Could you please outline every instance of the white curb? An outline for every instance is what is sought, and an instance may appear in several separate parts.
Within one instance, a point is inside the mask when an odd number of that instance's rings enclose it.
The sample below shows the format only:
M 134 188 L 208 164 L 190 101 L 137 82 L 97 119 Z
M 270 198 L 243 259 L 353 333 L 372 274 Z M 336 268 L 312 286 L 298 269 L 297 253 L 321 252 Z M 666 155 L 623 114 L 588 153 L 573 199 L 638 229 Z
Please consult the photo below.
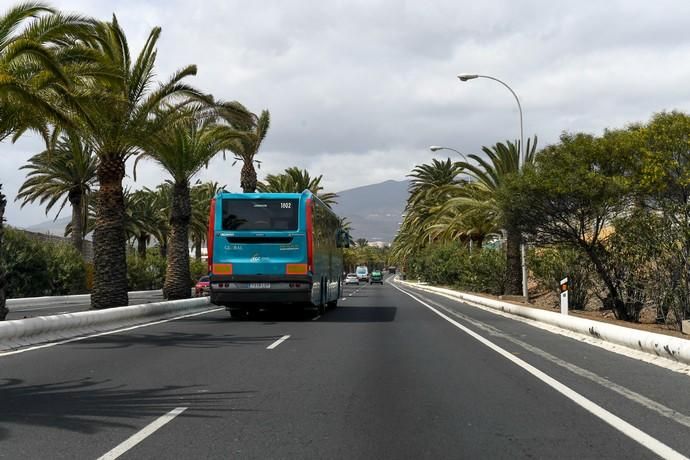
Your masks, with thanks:
M 201 297 L 172 301 L 168 301 L 98 310 L 92 310 L 66 314 L 46 316 L 0 322 L 0 350 L 8 350 L 31 345 L 111 330 L 160 319 L 168 318 L 195 311 L 202 310 L 210 305 L 210 297 Z
M 421 285 L 397 279 L 395 281 L 427 292 L 440 293 L 462 300 L 478 304 L 487 307 L 552 325 L 568 330 L 590 336 L 632 349 L 656 355 L 686 364 L 690 364 L 690 340 L 635 329 L 567 315 L 535 308 L 525 307 L 502 301 L 490 299 L 480 296 L 458 292 L 450 289 Z
M 22 298 L 6 299 L 6 305 L 11 312 L 13 307 L 18 308 L 16 307 L 30 306 L 37 303 L 54 302 L 81 301 L 90 300 L 90 294 L 79 294 L 75 295 L 53 296 L 32 297 Z M 146 294 L 162 294 L 162 290 L 148 290 L 146 291 L 131 291 L 127 293 L 129 297 Z

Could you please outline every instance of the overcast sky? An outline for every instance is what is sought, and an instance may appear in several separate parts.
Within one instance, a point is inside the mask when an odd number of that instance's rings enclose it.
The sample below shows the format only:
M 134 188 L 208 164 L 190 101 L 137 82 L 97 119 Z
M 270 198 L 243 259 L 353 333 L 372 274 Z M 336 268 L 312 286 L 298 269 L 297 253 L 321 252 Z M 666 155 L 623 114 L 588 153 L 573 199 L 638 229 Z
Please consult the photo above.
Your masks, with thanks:
M 55 0 L 50 3 L 61 9 L 107 19 L 115 12 L 127 34 L 133 54 L 138 52 L 152 27 L 161 25 L 157 72 L 162 80 L 184 64 L 197 64 L 199 74 L 189 82 L 223 100 L 238 100 L 255 112 L 269 108 L 273 123 L 258 158 L 264 161 L 258 178 L 296 165 L 322 177 L 327 190 L 336 191 L 390 179 L 401 180 L 416 165 L 430 160 L 429 144 L 445 145 L 467 153 L 479 152 L 481 146 L 519 137 L 518 107 L 507 89 L 485 78 L 462 83 L 455 76 L 464 72 L 492 75 L 510 84 L 520 97 L 524 113 L 525 136 L 538 134 L 540 146 L 555 142 L 562 131 L 600 132 L 607 127 L 622 127 L 631 122 L 648 120 L 655 111 L 677 109 L 690 112 L 690 1 L 669 1 L 480 1 L 331 1 L 127 0 Z M 5 216 L 11 225 L 27 226 L 46 220 L 43 208 L 31 204 L 21 210 L 13 200 L 25 174 L 17 169 L 43 147 L 38 139 L 25 137 L 16 144 L 0 143 L 0 181 L 9 201 Z M 240 166 L 217 159 L 198 176 L 203 180 L 214 180 L 238 191 Z M 157 185 L 166 176 L 151 164 L 138 167 L 136 184 L 130 177 L 125 181 L 134 188 Z M 16 2 L 0 0 L 3 8 Z

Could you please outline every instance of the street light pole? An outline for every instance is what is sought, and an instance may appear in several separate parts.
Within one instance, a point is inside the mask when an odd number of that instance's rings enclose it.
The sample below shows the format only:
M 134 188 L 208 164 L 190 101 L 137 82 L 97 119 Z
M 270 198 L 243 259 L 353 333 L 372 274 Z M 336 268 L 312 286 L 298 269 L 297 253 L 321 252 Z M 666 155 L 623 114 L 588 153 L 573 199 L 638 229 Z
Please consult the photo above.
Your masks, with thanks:
M 524 141 L 523 118 L 521 103 L 517 95 L 511 87 L 500 79 L 488 75 L 472 74 L 460 74 L 456 76 L 462 81 L 465 82 L 473 79 L 482 78 L 490 79 L 499 83 L 509 90 L 515 99 L 519 110 L 520 132 L 520 148 L 518 162 L 518 169 L 523 170 L 525 163 L 525 148 Z M 523 297 L 528 301 L 528 287 L 527 282 L 528 274 L 526 258 L 526 246 L 521 238 L 521 242 L 520 246 L 521 258 Z

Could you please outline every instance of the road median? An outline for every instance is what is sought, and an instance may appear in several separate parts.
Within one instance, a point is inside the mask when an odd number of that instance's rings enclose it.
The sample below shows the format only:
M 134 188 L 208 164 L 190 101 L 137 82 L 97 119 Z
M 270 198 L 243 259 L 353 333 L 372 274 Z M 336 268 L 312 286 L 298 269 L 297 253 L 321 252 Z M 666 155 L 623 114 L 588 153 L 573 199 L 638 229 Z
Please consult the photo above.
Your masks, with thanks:
M 78 294 L 74 295 L 50 296 L 16 298 L 6 299 L 6 307 L 12 311 L 12 308 L 31 306 L 47 302 L 67 302 L 90 301 L 91 294 Z M 132 291 L 128 292 L 128 296 L 130 297 L 148 294 L 162 294 L 162 290 L 148 290 L 144 291 Z
M 0 351 L 6 351 L 33 345 L 60 340 L 64 340 L 100 332 L 110 331 L 135 325 L 201 311 L 209 307 L 210 301 L 208 297 L 159 302 L 100 310 L 94 310 L 72 313 L 6 321 L 0 323 Z
M 635 350 L 640 351 L 685 364 L 690 364 L 690 340 L 640 330 L 597 321 L 519 305 L 505 301 L 497 300 L 444 288 L 404 281 L 397 279 L 395 281 L 403 285 L 427 292 L 441 294 L 470 304 L 474 304 L 537 321 Z

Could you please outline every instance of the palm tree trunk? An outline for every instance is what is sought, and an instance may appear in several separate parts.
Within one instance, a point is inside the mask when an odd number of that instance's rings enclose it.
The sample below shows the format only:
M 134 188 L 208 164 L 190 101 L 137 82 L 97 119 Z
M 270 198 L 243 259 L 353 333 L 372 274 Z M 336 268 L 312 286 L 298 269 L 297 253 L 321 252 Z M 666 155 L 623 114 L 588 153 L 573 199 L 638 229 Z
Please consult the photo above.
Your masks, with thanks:
M 159 254 L 163 259 L 167 258 L 168 254 L 168 243 L 167 239 L 159 242 Z
M 122 181 L 125 174 L 124 161 L 116 155 L 104 155 L 100 160 L 97 172 L 100 188 L 96 195 L 97 207 L 93 242 L 94 260 L 94 284 L 91 297 L 91 307 L 98 309 L 128 305 L 127 284 L 126 243 L 124 227 L 124 203 Z
M 174 187 L 170 220 L 171 227 L 170 232 L 167 264 L 165 281 L 163 291 L 166 298 L 171 300 L 189 298 L 191 294 L 191 278 L 189 266 L 189 244 L 188 231 L 191 215 L 189 188 L 187 183 L 176 183 Z
M 147 242 L 149 237 L 148 233 L 144 232 L 143 232 L 138 236 L 137 237 L 137 253 L 140 258 L 145 259 L 146 259 L 147 246 Z
M 69 198 L 72 208 L 71 224 L 72 228 L 72 233 L 71 235 L 72 243 L 82 256 L 84 256 L 83 245 L 83 212 L 82 197 L 80 191 L 70 192 Z
M 256 191 L 257 181 L 257 175 L 255 170 L 253 166 L 253 159 L 243 161 L 243 166 L 241 170 L 241 187 L 244 193 L 253 193 Z
M 4 321 L 9 311 L 6 305 L 6 274 L 4 268 L 4 264 L 0 264 L 0 321 Z M 4 257 L 3 234 L 4 214 L 6 203 L 5 195 L 0 191 L 0 262 Z M 0 190 L 2 186 L 0 185 Z
M 506 240 L 506 255 L 507 259 L 506 270 L 506 294 L 513 295 L 522 295 L 522 282 L 521 259 L 520 249 L 521 237 L 519 232 L 512 230 L 508 230 Z

